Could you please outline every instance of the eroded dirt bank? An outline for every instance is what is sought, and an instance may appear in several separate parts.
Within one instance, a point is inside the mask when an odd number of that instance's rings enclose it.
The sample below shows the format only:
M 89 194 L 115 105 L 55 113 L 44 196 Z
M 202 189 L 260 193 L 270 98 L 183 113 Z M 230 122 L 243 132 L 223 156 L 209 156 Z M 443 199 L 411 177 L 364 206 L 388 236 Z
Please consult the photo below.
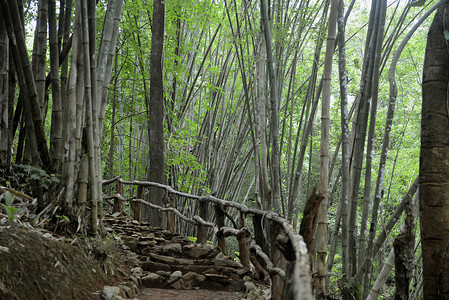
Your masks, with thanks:
M 0 227 L 0 299 L 102 299 L 101 292 L 105 284 L 112 284 L 118 280 L 119 269 L 117 256 L 112 241 L 79 240 L 71 241 L 56 237 L 50 233 L 27 227 L 13 224 L 14 225 Z

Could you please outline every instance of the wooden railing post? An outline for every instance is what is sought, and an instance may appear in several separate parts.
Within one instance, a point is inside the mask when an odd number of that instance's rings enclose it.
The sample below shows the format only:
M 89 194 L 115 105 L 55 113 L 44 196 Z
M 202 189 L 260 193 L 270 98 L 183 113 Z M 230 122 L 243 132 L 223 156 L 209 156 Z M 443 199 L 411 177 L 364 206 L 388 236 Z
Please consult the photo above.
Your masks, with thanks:
M 252 218 L 253 219 L 254 233 L 254 238 L 257 245 L 259 245 L 264 253 L 269 254 L 270 252 L 269 245 L 266 236 L 267 228 L 267 224 L 266 220 L 263 216 L 255 214 L 254 214 Z
M 239 228 L 247 227 L 246 214 L 240 210 L 238 211 L 238 215 L 239 219 L 238 220 Z
M 269 275 L 266 269 L 266 263 L 262 261 L 264 260 L 259 260 L 257 253 L 256 247 L 254 247 L 250 246 L 250 259 L 254 266 L 256 272 L 255 279 L 259 280 L 265 283 L 268 282 Z M 265 263 L 265 268 L 262 264 L 262 262 Z
M 223 207 L 219 205 L 214 205 L 215 211 L 215 217 L 217 226 L 219 230 L 225 225 L 224 220 L 224 214 Z M 217 237 L 218 249 L 227 256 L 227 251 L 226 238 L 220 232 L 217 232 Z
M 172 232 L 176 231 L 175 230 L 175 221 L 174 212 L 170 211 L 167 211 L 167 229 Z M 174 207 L 175 197 L 176 197 L 175 194 L 171 194 L 171 192 L 168 196 L 168 202 L 166 206 L 168 208 L 172 208 Z
M 206 227 L 202 225 L 198 225 L 197 242 L 198 243 L 205 243 L 207 240 L 207 227 Z M 207 217 L 208 202 L 204 200 L 200 200 L 199 203 L 199 217 L 206 221 Z
M 251 234 L 247 227 L 243 227 L 240 231 L 238 236 L 237 236 L 239 247 L 239 257 L 241 264 L 245 267 L 249 268 L 250 266 L 250 250 Z
M 278 223 L 274 222 L 270 222 L 270 233 L 271 259 L 275 267 L 281 268 L 281 269 L 285 270 L 286 266 L 286 262 L 285 258 L 279 248 L 277 247 L 276 242 L 278 235 L 283 231 L 282 227 Z M 272 284 L 271 291 L 272 289 L 271 296 L 273 300 L 283 299 L 284 280 L 278 275 L 274 273 L 271 277 Z
M 133 212 L 133 216 L 134 220 L 141 221 L 141 204 L 137 202 L 131 202 L 131 207 Z M 143 199 L 143 187 L 139 185 L 137 188 L 137 196 L 136 194 L 137 199 Z
M 119 212 L 120 213 L 124 212 L 123 211 L 123 204 L 122 204 L 120 199 L 116 197 L 115 199 L 114 197 L 114 202 L 113 213 Z M 116 179 L 115 184 L 116 193 L 123 197 L 124 192 L 124 188 L 122 183 L 118 180 L 117 181 Z

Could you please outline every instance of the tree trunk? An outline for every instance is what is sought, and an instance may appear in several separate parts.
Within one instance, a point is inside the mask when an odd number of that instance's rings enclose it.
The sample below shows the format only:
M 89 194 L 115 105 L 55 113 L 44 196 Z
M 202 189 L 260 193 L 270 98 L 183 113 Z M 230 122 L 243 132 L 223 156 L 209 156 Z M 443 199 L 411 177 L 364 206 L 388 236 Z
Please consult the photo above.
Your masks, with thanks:
M 62 49 L 69 47 L 70 34 L 70 30 L 72 18 L 72 12 L 73 0 L 67 0 L 64 11 L 64 16 L 59 19 L 64 21 L 60 25 L 60 30 L 62 30 Z M 60 75 L 61 83 L 61 96 L 64 101 L 62 101 L 62 107 L 64 113 L 68 100 L 66 97 L 68 94 L 67 88 L 68 84 L 68 75 L 69 55 L 66 55 L 61 64 L 61 77 Z
M 395 256 L 395 279 L 396 283 L 395 300 L 406 300 L 410 299 L 409 292 L 410 283 L 414 272 L 415 266 L 414 255 L 415 233 L 414 218 L 412 201 L 409 199 L 406 204 L 406 216 L 403 227 L 400 234 L 396 238 L 393 243 Z
M 75 183 L 77 175 L 75 171 L 77 167 L 77 158 L 80 154 L 78 151 L 78 145 L 81 145 L 81 124 L 77 123 L 82 110 L 83 105 L 77 107 L 78 104 L 84 96 L 84 89 L 78 87 L 83 87 L 82 78 L 83 64 L 81 60 L 81 51 L 80 12 L 80 3 L 76 1 L 75 10 L 75 21 L 73 31 L 72 47 L 70 62 L 70 75 L 67 84 L 66 103 L 64 106 L 64 118 L 63 137 L 65 137 L 64 146 L 64 160 L 62 168 L 62 172 L 66 175 L 65 185 L 66 191 L 65 196 L 65 200 L 60 202 L 62 207 L 70 209 L 73 205 L 73 200 L 76 196 Z
M 395 261 L 395 252 L 394 248 L 391 248 L 390 252 L 380 272 L 379 273 L 377 278 L 366 299 L 367 300 L 373 300 L 377 299 L 394 265 Z M 412 210 L 413 216 L 416 216 L 418 211 L 418 203 L 419 193 L 415 188 L 413 192 L 415 195 L 412 201 L 411 198 L 412 195 L 406 196 L 405 202 L 409 203 L 412 202 L 412 206 Z M 401 228 L 401 231 L 403 231 L 406 225 L 404 223 Z M 410 299 L 417 299 L 416 297 L 414 298 L 413 297 Z M 409 191 L 407 194 L 411 193 Z
M 387 0 L 381 0 L 378 4 L 378 15 L 376 15 L 376 29 L 377 27 L 374 43 L 375 41 L 375 52 L 373 64 L 373 74 L 370 94 L 372 98 L 368 137 L 366 169 L 367 167 L 371 170 L 365 170 L 366 174 L 371 173 L 372 157 L 372 146 L 374 137 L 378 95 L 380 70 L 381 52 L 383 41 L 385 20 L 387 5 Z M 380 204 L 381 194 L 379 193 L 375 198 L 373 203 L 369 237 L 369 244 L 365 255 L 371 255 L 371 247 L 376 232 L 378 215 L 378 209 Z M 368 206 L 368 207 L 364 208 L 362 214 L 367 217 L 371 195 L 371 183 L 367 184 L 367 181 L 371 182 L 371 176 L 366 176 L 365 178 L 364 205 Z M 363 293 L 363 298 L 367 297 L 371 280 L 372 266 L 367 264 L 367 270 L 365 274 L 365 277 Z M 363 261 L 365 254 L 365 242 L 363 239 L 363 244 L 360 244 L 361 250 L 360 249 L 361 254 L 358 261 L 359 265 Z M 366 229 L 366 220 L 362 219 L 361 232 Z M 382 176 L 382 162 L 381 161 L 378 177 L 378 181 Z M 384 140 L 383 148 L 388 144 L 388 140 Z M 388 128 L 386 133 L 388 138 L 389 134 Z
M 9 83 L 9 42 L 4 18 L 1 18 L 0 23 L 0 88 L 0 112 L 0 168 L 5 168 L 9 166 L 11 162 L 11 139 L 9 127 L 9 93 L 8 89 Z M 3 15 L 3 11 L 1 11 L 0 15 Z M 4 10 L 3 9 L 0 5 L 0 10 Z
M 403 50 L 414 33 L 427 18 L 437 7 L 437 5 L 435 5 L 427 11 L 415 24 L 410 30 L 397 49 L 391 62 L 389 70 L 389 77 L 390 89 L 389 102 L 387 116 L 382 144 L 382 152 L 381 152 L 377 179 L 374 197 L 374 211 L 377 213 L 380 200 L 383 197 L 382 192 L 384 188 L 383 183 L 384 179 L 391 132 L 394 116 L 396 100 L 398 91 L 397 90 L 395 75 L 397 63 Z M 368 241 L 368 243 L 365 260 L 360 262 L 361 264 L 359 270 L 363 270 L 368 265 L 372 264 L 372 259 L 377 253 L 380 246 L 374 243 L 374 233 Z M 390 230 L 388 224 L 377 239 L 379 240 L 380 237 L 385 236 L 385 232 Z M 417 186 L 415 181 L 410 188 L 412 190 L 416 190 Z M 403 209 L 405 201 L 402 201 L 400 205 L 402 208 L 401 213 Z M 390 218 L 390 220 L 394 219 L 394 213 Z M 365 293 L 367 293 L 368 285 L 365 288 Z M 374 220 L 375 215 L 371 218 Z M 376 225 L 377 223 L 377 215 L 376 217 Z
M 48 10 L 47 1 L 43 0 L 38 2 L 38 15 L 36 23 L 35 37 L 32 58 L 32 65 L 36 88 L 38 100 L 40 108 L 41 119 L 45 121 L 46 109 L 47 104 L 45 98 L 46 65 L 47 45 L 47 24 Z
M 165 164 L 164 153 L 165 149 L 164 132 L 164 112 L 163 69 L 163 54 L 164 44 L 165 22 L 165 3 L 160 0 L 155 0 L 153 14 L 152 39 L 151 37 L 150 86 L 149 117 L 149 144 L 150 148 L 149 155 L 150 162 L 149 171 L 149 180 L 155 182 L 165 184 L 166 180 L 165 173 Z M 165 206 L 163 201 L 164 193 L 161 189 L 150 188 L 150 202 L 160 206 Z M 150 221 L 153 226 L 162 226 L 165 224 L 163 216 L 160 212 L 152 210 Z
M 345 284 L 349 273 L 348 265 L 348 255 L 349 251 L 348 236 L 350 208 L 349 201 L 349 183 L 350 179 L 349 174 L 349 154 L 348 150 L 349 130 L 349 125 L 348 102 L 347 96 L 348 92 L 348 80 L 346 68 L 345 26 L 343 18 L 344 10 L 344 0 L 339 0 L 338 15 L 337 21 L 338 23 L 338 38 L 339 60 L 340 95 L 341 103 L 341 124 L 342 130 L 341 134 L 342 144 L 342 165 L 341 200 L 341 218 L 342 236 L 341 240 L 342 246 L 342 256 L 343 284 Z
M 52 118 L 51 123 L 50 146 L 50 156 L 52 160 L 52 170 L 59 170 L 61 162 L 62 150 L 61 148 L 62 144 L 62 130 L 63 126 L 62 121 L 62 107 L 60 86 L 59 77 L 59 53 L 56 17 L 56 5 L 55 0 L 48 0 L 49 24 L 49 33 L 50 55 L 50 73 L 52 88 Z
M 21 92 L 27 95 L 23 98 L 25 102 L 25 112 L 30 115 L 26 117 L 26 119 L 30 126 L 27 128 L 31 127 L 31 121 L 33 124 L 33 128 L 28 134 L 29 137 L 35 135 L 36 145 L 31 145 L 32 148 L 37 149 L 43 166 L 47 167 L 51 165 L 49 155 L 39 104 L 35 83 L 27 50 L 26 45 L 24 30 L 21 19 L 17 2 L 16 1 L 8 2 L 3 0 L 1 4 L 2 6 L 3 17 L 6 21 L 9 37 L 14 36 L 15 43 L 12 44 L 12 48 L 15 49 L 14 59 L 17 72 L 21 69 L 22 75 L 17 77 L 23 82 Z M 35 162 L 36 164 L 40 164 L 39 162 Z
M 299 205 L 301 192 L 302 180 L 302 173 L 307 146 L 309 138 L 315 118 L 318 102 L 322 88 L 322 79 L 315 94 L 317 75 L 322 47 L 323 46 L 324 36 L 318 39 L 315 49 L 313 65 L 306 96 L 305 105 L 307 105 L 306 119 L 308 118 L 307 122 L 304 126 L 303 133 L 301 139 L 301 145 L 295 169 L 292 165 L 291 185 L 289 193 L 289 202 L 291 206 L 288 213 L 292 215 L 293 221 L 293 226 L 296 227 L 297 217 L 293 217 L 297 211 Z M 320 32 L 325 32 L 325 27 L 327 14 L 330 3 L 330 1 L 326 0 L 324 5 L 323 14 L 320 24 Z M 298 134 L 297 138 L 299 138 L 299 130 Z
M 260 156 L 258 157 L 259 163 L 258 170 L 259 168 L 259 180 L 262 193 L 261 197 L 262 199 L 262 206 L 264 210 L 270 210 L 272 206 L 271 199 L 271 188 L 268 173 L 268 167 L 267 142 L 266 135 L 267 137 L 266 124 L 266 95 L 265 91 L 266 83 L 265 79 L 266 45 L 265 37 L 261 37 L 260 40 L 258 61 L 256 67 L 256 74 L 257 96 L 255 122 L 257 127 L 256 132 L 256 140 L 260 142 L 260 152 Z M 256 151 L 256 156 L 259 152 L 259 151 Z
M 327 234 L 328 230 L 327 225 L 328 197 L 329 171 L 329 147 L 330 125 L 330 107 L 332 68 L 333 56 L 335 46 L 338 0 L 332 0 L 330 8 L 328 30 L 325 58 L 323 76 L 323 86 L 322 105 L 321 126 L 320 159 L 320 171 L 319 194 L 321 201 L 317 219 L 318 223 L 317 230 L 317 272 L 316 289 L 317 299 L 326 299 L 326 265 L 327 243 Z
M 421 139 L 420 168 L 420 217 L 423 263 L 424 299 L 449 299 L 449 256 L 447 252 L 449 241 L 449 178 L 449 142 L 447 136 L 449 128 L 448 92 L 449 72 L 449 54 L 447 50 L 447 41 L 445 37 L 449 26 L 449 3 L 443 2 L 437 12 L 429 30 L 424 64 L 422 93 L 423 97 L 422 108 Z
M 267 5 L 265 0 L 260 0 L 261 16 L 263 24 L 266 45 L 267 55 L 268 74 L 270 85 L 270 107 L 271 111 L 270 116 L 270 124 L 271 142 L 272 146 L 271 151 L 271 172 L 272 202 L 275 212 L 281 213 L 280 192 L 280 163 L 279 140 L 279 98 L 276 80 L 276 76 L 273 65 L 274 65 L 273 61 L 271 32 L 268 19 Z
M 378 27 L 374 23 L 377 18 L 374 18 L 374 14 L 380 14 L 380 0 L 372 0 L 371 9 L 370 21 L 367 34 L 367 39 L 363 69 L 362 73 L 359 93 L 356 98 L 360 97 L 360 103 L 357 118 L 357 123 L 352 126 L 356 126 L 353 152 L 351 189 L 352 187 L 351 200 L 351 209 L 349 229 L 349 246 L 350 252 L 348 253 L 349 267 L 350 271 L 349 275 L 352 276 L 356 273 L 357 267 L 357 258 L 356 254 L 357 250 L 356 238 L 357 234 L 357 214 L 361 179 L 364 153 L 366 140 L 366 134 L 369 112 L 374 68 L 375 70 L 374 62 L 377 52 L 380 56 L 380 49 L 376 49 L 377 41 Z
M 91 233 L 96 236 L 98 228 L 98 201 L 100 200 L 99 179 L 99 167 L 97 163 L 98 159 L 97 154 L 99 154 L 95 149 L 95 143 L 98 125 L 94 107 L 96 102 L 95 99 L 95 93 L 92 87 L 92 58 L 90 46 L 91 41 L 89 32 L 88 7 L 87 0 L 83 0 L 81 6 L 82 43 L 83 47 L 84 70 L 85 102 L 86 113 L 87 147 L 89 170 L 89 183 L 91 207 Z
M 306 244 L 309 256 L 309 261 L 312 274 L 313 272 L 314 263 L 315 243 L 316 229 L 318 220 L 317 217 L 321 202 L 323 201 L 323 194 L 316 194 L 316 186 L 312 192 L 305 205 L 303 216 L 300 227 L 299 233 L 303 238 Z

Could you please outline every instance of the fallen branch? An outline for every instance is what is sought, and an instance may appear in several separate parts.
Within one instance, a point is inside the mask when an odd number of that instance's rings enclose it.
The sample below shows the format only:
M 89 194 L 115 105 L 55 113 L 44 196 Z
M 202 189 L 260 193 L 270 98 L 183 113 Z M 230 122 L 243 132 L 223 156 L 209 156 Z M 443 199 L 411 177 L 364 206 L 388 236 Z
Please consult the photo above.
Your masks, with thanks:
M 21 198 L 19 199 L 24 199 L 32 201 L 34 200 L 32 197 L 26 194 L 7 187 L 1 186 L 0 187 L 0 194 L 5 194 L 3 193 L 9 192 L 15 196 L 16 197 Z

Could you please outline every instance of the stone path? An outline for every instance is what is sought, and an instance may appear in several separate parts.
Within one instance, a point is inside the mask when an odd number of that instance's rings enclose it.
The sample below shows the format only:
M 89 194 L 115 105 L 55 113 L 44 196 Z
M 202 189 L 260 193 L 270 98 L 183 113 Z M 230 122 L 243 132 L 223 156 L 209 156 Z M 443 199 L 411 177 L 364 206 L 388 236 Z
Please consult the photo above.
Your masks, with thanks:
M 173 300 L 211 300 L 209 299 L 218 300 L 224 300 L 245 299 L 245 293 L 237 292 L 216 291 L 206 290 L 179 290 L 157 289 L 143 289 L 138 295 L 138 299 L 143 300 L 164 300 L 168 299 Z
M 137 299 L 152 300 L 163 299 L 265 299 L 260 290 L 253 281 L 252 272 L 230 257 L 226 256 L 210 244 L 200 244 L 192 243 L 187 237 L 159 228 L 154 228 L 145 223 L 140 223 L 125 217 L 118 217 L 106 216 L 104 220 L 107 231 L 119 237 L 124 242 L 124 247 L 135 255 L 135 266 L 131 269 L 130 284 L 123 285 L 115 292 L 110 292 L 108 297 L 104 290 L 104 299 L 123 299 L 137 297 Z M 135 287 L 139 288 L 138 292 Z

